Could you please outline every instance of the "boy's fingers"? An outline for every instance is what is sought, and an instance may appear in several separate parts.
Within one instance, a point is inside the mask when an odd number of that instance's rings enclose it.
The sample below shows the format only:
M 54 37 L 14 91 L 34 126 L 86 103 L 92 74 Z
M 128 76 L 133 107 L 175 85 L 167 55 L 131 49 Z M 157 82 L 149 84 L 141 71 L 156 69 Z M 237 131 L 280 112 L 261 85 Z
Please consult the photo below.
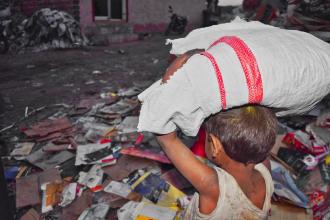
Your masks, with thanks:
M 181 55 L 172 62 L 172 63 L 167 70 L 162 80 L 162 83 L 166 83 L 167 80 L 180 68 L 186 63 L 189 58 L 195 54 L 200 53 L 204 51 L 204 49 L 193 49 L 195 50 L 191 50 Z

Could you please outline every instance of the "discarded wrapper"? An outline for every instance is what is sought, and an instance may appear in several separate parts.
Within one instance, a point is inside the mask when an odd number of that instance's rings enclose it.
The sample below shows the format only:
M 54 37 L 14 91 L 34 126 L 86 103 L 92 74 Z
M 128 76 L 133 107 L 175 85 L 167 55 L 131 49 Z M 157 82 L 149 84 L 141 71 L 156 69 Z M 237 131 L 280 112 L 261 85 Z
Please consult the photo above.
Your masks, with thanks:
M 174 219 L 176 215 L 176 211 L 173 210 L 169 208 L 155 205 L 150 203 L 142 202 L 140 203 L 131 201 L 131 202 L 126 203 L 123 207 L 118 210 L 118 220 L 172 220 Z
M 111 181 L 104 189 L 104 191 L 110 193 L 120 196 L 126 199 L 131 192 L 130 184 L 129 186 L 128 184 L 115 181 Z
M 184 197 L 185 194 L 161 178 L 160 176 L 150 172 L 144 173 L 146 174 L 135 176 L 129 180 L 129 184 L 130 184 L 133 191 L 142 195 L 142 196 L 155 204 L 162 206 L 171 208 L 175 210 L 179 210 L 178 199 Z
M 97 204 L 93 205 L 89 208 L 83 211 L 81 215 L 79 216 L 78 220 L 104 220 L 109 210 L 109 205 L 104 203 L 99 203 L 101 204 Z
M 103 144 L 96 144 L 80 145 L 77 147 L 77 151 L 75 164 L 76 166 L 84 164 L 99 164 L 103 166 L 110 165 L 116 163 L 116 159 L 118 156 L 117 152 L 119 152 L 121 148 L 117 145 L 113 147 L 111 143 L 107 143 Z
M 283 142 L 290 146 L 292 146 L 299 151 L 303 151 L 302 152 L 311 154 L 316 156 L 328 152 L 328 148 L 324 142 L 322 140 L 318 139 L 311 139 L 311 137 L 306 133 L 302 131 L 298 130 L 298 131 L 287 133 L 283 139 Z
M 64 207 L 70 204 L 75 199 L 76 195 L 77 187 L 77 183 L 71 183 L 65 187 L 62 193 L 61 203 L 59 205 L 63 207 Z
M 22 160 L 26 158 L 26 156 L 28 156 L 32 150 L 35 144 L 31 142 L 23 142 L 25 143 L 20 143 L 16 145 L 14 149 L 10 154 L 10 155 L 15 157 L 16 160 Z
M 81 171 L 79 174 L 79 176 L 78 183 L 82 185 L 86 186 L 92 190 L 93 191 L 98 191 L 102 189 L 102 185 L 103 175 L 104 173 L 100 165 L 93 165 L 91 169 L 86 173 Z

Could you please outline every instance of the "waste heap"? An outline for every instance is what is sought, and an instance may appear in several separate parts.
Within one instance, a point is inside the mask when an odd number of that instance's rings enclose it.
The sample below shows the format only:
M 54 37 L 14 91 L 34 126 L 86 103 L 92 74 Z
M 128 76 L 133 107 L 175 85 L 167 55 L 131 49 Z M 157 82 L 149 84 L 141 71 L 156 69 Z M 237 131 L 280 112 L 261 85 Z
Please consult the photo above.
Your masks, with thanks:
M 313 219 L 321 220 L 322 219 L 328 219 L 330 212 L 330 138 L 330 101 L 328 96 L 312 111 L 305 115 L 288 118 L 280 118 L 280 131 L 277 137 L 276 143 L 272 151 L 272 175 L 275 186 L 275 194 L 272 199 L 279 201 L 288 201 L 292 204 L 312 210 L 313 214 Z
M 7 36 L 11 50 L 16 52 L 31 49 L 34 51 L 40 51 L 50 49 L 54 49 L 75 48 L 85 46 L 88 44 L 88 40 L 81 31 L 79 23 L 73 17 L 73 16 L 63 11 L 53 10 L 48 8 L 44 8 L 35 12 L 31 17 L 25 19 L 21 16 L 17 14 L 7 17 L 1 19 L 1 23 L 5 26 L 4 35 Z
M 84 98 L 75 106 L 70 106 L 63 104 L 45 108 L 40 108 L 34 111 L 26 110 L 26 121 L 18 126 L 22 135 L 12 138 L 11 152 L 9 156 L 2 158 L 5 165 L 5 174 L 11 195 L 16 197 L 16 215 L 18 219 L 44 218 L 49 219 L 124 219 L 149 218 L 174 219 L 179 213 L 186 201 L 186 194 L 181 190 L 190 189 L 190 185 L 178 172 L 161 150 L 153 135 L 147 132 L 141 133 L 137 132 L 139 105 L 136 95 L 146 87 L 133 87 L 128 89 L 121 89 L 116 92 L 105 92 L 96 96 Z M 2 129 L 2 134 L 9 131 Z M 54 113 L 49 115 L 50 109 Z
M 299 30 L 308 32 L 328 42 L 330 41 L 330 23 L 329 18 L 330 16 L 329 1 L 316 0 L 308 1 L 304 0 L 292 1 L 268 0 L 244 0 L 242 4 L 238 6 L 236 5 L 223 7 L 220 0 L 219 4 L 222 13 L 219 19 L 223 22 L 228 22 L 232 20 L 237 16 L 238 16 L 247 20 L 256 20 L 266 24 L 288 29 Z
M 190 184 L 172 165 L 159 146 L 151 133 L 137 133 L 139 106 L 136 95 L 145 88 L 133 87 L 115 92 L 107 92 L 91 97 L 83 98 L 76 106 L 54 105 L 50 116 L 46 108 L 41 108 L 37 111 L 26 112 L 27 120 L 19 126 L 22 135 L 12 138 L 12 149 L 10 156 L 2 158 L 5 165 L 5 173 L 10 192 L 16 199 L 16 218 L 24 220 L 44 218 L 49 219 L 118 219 L 122 220 L 135 219 L 173 219 L 181 213 L 195 191 Z M 330 213 L 330 177 L 330 138 L 330 97 L 326 97 L 312 112 L 302 116 L 280 118 L 280 128 L 277 141 L 272 151 L 272 174 L 275 186 L 274 203 L 282 201 L 314 212 L 314 219 L 322 219 Z M 181 135 L 189 147 L 196 140 Z M 273 210 L 275 217 L 277 210 Z
M 26 22 L 24 27 L 26 34 L 28 37 L 28 46 L 39 47 L 40 50 L 45 50 L 51 48 L 70 48 L 80 46 L 87 46 L 87 40 L 81 32 L 80 28 L 80 24 L 69 14 L 63 11 L 53 10 L 46 8 L 35 12 Z

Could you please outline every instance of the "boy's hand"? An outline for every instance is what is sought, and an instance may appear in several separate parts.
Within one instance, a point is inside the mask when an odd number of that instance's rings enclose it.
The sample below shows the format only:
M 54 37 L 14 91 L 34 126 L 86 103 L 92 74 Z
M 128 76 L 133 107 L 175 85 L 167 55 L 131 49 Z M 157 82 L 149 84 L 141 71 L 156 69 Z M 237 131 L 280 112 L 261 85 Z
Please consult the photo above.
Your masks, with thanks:
M 186 63 L 189 58 L 195 54 L 196 54 L 200 53 L 204 51 L 204 49 L 193 49 L 195 50 L 191 50 L 181 55 L 173 61 L 169 67 L 168 68 L 164 76 L 163 75 L 162 83 L 166 83 L 169 78 L 180 68 Z

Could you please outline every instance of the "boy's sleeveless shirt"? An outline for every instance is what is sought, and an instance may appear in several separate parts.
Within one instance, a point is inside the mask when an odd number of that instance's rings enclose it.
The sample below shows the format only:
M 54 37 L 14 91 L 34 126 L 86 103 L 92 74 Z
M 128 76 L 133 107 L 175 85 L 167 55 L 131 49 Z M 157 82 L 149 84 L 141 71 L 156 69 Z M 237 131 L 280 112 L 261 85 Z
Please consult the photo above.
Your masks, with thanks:
M 264 204 L 262 210 L 255 206 L 246 196 L 236 181 L 233 176 L 232 176 L 224 170 L 218 167 L 215 168 L 218 175 L 220 191 L 218 202 L 216 207 L 211 214 L 207 215 L 203 214 L 199 212 L 199 194 L 196 192 L 194 196 L 186 210 L 183 219 L 186 220 L 238 220 L 245 219 L 252 220 L 267 219 L 268 215 L 271 205 L 271 197 L 273 193 L 274 189 L 272 178 L 267 168 L 262 164 L 257 164 L 255 167 L 256 170 L 260 172 L 265 181 L 266 187 L 266 194 Z

